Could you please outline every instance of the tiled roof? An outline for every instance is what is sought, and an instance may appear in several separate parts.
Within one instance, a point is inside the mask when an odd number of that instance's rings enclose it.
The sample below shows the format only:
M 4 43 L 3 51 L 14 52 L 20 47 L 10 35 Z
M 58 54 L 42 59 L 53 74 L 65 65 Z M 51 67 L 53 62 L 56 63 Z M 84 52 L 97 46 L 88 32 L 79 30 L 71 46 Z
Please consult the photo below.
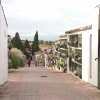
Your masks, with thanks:
M 57 41 L 53 41 L 56 42 L 61 41 L 59 40 L 55 40 Z
M 46 54 L 46 51 L 45 51 L 41 53 L 37 58 L 41 57 L 45 52 Z
M 63 38 L 68 35 L 62 35 L 58 37 Z
M 42 53 L 43 52 L 37 51 L 39 52 L 34 52 L 34 55 L 38 55 Z
M 69 34 L 75 32 L 82 31 L 90 29 L 92 29 L 92 25 L 87 25 L 89 26 L 81 27 L 76 29 L 70 30 L 65 32 L 65 34 Z

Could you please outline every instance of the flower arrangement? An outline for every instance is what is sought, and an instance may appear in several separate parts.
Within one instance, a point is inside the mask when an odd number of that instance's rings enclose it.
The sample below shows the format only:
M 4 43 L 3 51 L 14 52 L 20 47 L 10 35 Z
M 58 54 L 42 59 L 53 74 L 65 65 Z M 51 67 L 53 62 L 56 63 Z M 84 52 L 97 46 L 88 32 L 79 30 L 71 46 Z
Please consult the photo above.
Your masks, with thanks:
M 78 60 L 81 60 L 81 57 L 78 57 Z
M 66 54 L 65 53 L 62 54 L 65 58 Z
M 72 51 L 74 50 L 70 51 L 69 56 L 71 56 L 73 59 L 74 55 L 74 51 Z
M 63 42 L 67 45 L 68 43 L 68 41 Z
M 61 60 L 59 64 L 62 66 L 63 64 L 63 60 L 62 62 Z
M 59 51 L 58 55 L 62 54 L 60 53 Z
M 56 48 L 56 51 L 58 51 L 58 48 Z
M 65 59 L 66 55 L 66 53 L 61 53 L 61 57 Z
M 68 68 L 64 67 L 63 72 L 66 73 L 67 69 Z
M 78 62 L 82 63 L 81 62 L 81 57 L 78 57 L 77 61 L 78 59 Z
M 51 64 L 54 66 L 54 65 L 53 61 Z
M 74 42 L 76 44 L 78 42 L 76 36 Z
M 58 61 L 60 58 L 58 55 L 57 57 Z
M 78 54 L 76 52 L 74 55 L 75 58 L 78 58 Z
M 71 43 L 71 41 L 67 42 L 70 43 Z
M 49 49 L 50 52 L 52 52 L 52 49 Z
M 45 65 L 49 66 L 51 64 L 48 63 Z

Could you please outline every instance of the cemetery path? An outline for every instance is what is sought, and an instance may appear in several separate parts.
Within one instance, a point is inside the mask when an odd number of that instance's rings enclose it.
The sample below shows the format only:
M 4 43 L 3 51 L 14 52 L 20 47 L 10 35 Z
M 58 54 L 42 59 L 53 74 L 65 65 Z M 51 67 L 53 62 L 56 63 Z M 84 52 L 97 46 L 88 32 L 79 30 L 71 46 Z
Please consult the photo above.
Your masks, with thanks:
M 8 81 L 0 87 L 0 100 L 100 100 L 100 90 L 95 87 L 94 87 L 90 84 L 83 82 L 82 81 L 67 73 L 62 73 L 58 71 L 56 71 L 52 69 L 48 69 L 41 67 L 35 67 L 33 63 L 33 61 L 31 65 L 29 68 L 27 64 L 24 68 L 14 69 L 13 70 L 9 72 L 8 79 Z

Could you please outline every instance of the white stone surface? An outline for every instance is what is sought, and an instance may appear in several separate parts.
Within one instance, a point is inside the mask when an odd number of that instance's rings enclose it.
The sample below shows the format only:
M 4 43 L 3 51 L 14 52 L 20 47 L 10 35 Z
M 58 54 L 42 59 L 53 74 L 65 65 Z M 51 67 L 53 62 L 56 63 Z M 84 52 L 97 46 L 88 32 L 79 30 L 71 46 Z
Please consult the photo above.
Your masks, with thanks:
M 8 47 L 7 40 L 8 28 L 6 24 L 6 22 L 2 8 L 1 3 L 0 6 L 0 85 L 1 85 L 5 82 L 7 81 L 8 75 L 8 52 L 7 45 Z
M 82 80 L 86 82 L 89 82 L 89 75 L 90 77 L 89 73 L 90 69 L 89 71 L 90 65 L 90 34 L 92 34 L 92 30 L 85 30 L 87 31 L 83 31 L 82 34 Z
M 94 86 L 98 86 L 98 60 L 95 61 L 95 58 L 98 58 L 98 23 L 99 9 L 97 8 L 95 8 L 93 12 L 93 16 L 92 29 L 92 83 Z

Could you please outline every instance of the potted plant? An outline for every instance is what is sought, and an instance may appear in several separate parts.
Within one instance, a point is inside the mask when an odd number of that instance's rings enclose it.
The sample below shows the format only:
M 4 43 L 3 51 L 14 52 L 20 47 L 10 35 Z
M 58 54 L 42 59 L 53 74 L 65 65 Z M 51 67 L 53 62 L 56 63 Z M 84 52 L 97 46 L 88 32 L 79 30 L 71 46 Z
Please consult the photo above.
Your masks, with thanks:
M 77 59 L 79 63 L 82 63 L 82 61 L 81 57 L 77 57 L 79 58 Z
M 64 67 L 63 72 L 66 73 L 67 69 L 68 68 Z
M 58 47 L 57 46 L 56 51 L 58 51 Z
M 75 59 L 76 61 L 78 57 L 78 53 L 75 53 L 74 55 Z

